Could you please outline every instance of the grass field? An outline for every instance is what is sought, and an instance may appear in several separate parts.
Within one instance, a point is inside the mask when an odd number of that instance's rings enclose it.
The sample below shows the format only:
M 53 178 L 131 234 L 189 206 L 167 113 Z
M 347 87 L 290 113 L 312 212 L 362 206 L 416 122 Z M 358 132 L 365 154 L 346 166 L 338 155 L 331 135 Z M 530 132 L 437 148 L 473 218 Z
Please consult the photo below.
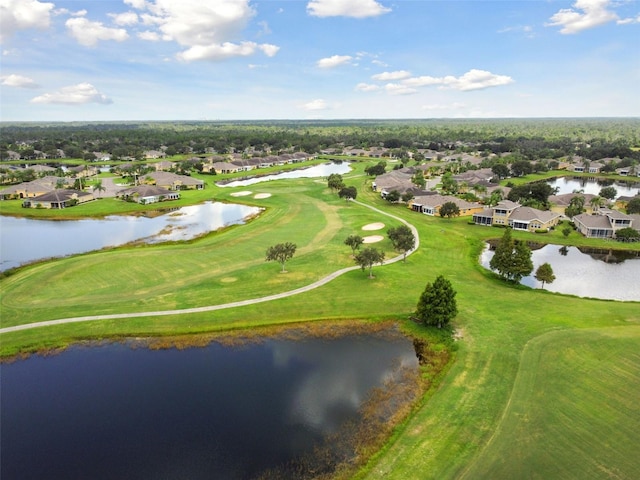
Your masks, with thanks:
M 360 189 L 358 199 L 413 223 L 420 234 L 421 248 L 404 262 L 374 268 L 374 279 L 357 269 L 313 291 L 271 302 L 206 313 L 107 320 L 21 331 L 0 335 L 2 356 L 45 347 L 63 346 L 78 339 L 194 333 L 300 322 L 362 319 L 407 321 L 425 285 L 443 273 L 457 292 L 459 313 L 454 324 L 462 336 L 456 358 L 445 378 L 357 477 L 394 479 L 499 478 L 561 478 L 633 478 L 630 474 L 640 471 L 640 458 L 631 451 L 640 439 L 638 409 L 633 407 L 639 393 L 640 303 L 585 299 L 505 284 L 477 264 L 484 239 L 500 237 L 502 230 L 468 225 L 468 219 L 431 218 L 381 201 L 362 173 L 364 165 L 360 164 L 344 180 Z M 353 265 L 350 248 L 342 243 L 350 233 L 363 234 L 362 226 L 375 222 L 384 222 L 382 233 L 399 222 L 359 205 L 342 201 L 319 180 L 306 179 L 269 182 L 242 189 L 273 195 L 262 200 L 230 197 L 234 189 L 207 188 L 208 197 L 235 202 L 244 199 L 267 209 L 254 221 L 187 243 L 121 248 L 58 260 L 28 267 L 0 280 L 2 327 L 71 316 L 152 311 L 218 304 L 292 290 L 315 281 L 333 271 Z M 286 240 L 298 244 L 298 250 L 282 275 L 278 264 L 264 261 L 266 247 Z M 533 239 L 561 244 L 582 239 L 564 239 L 559 231 Z M 375 245 L 395 257 L 388 240 Z M 603 244 L 585 239 L 584 245 L 598 246 Z M 531 236 L 514 231 L 515 238 Z

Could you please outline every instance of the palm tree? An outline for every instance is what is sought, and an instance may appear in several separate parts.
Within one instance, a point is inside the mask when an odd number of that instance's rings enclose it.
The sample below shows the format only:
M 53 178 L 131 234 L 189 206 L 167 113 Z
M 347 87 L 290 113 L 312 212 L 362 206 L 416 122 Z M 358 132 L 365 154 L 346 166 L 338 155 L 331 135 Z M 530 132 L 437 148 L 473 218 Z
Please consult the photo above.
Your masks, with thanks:
M 103 186 L 102 181 L 103 180 L 99 179 L 95 182 L 93 189 L 94 189 L 94 191 L 102 192 L 106 191 L 106 188 Z M 100 198 L 100 195 L 99 196 Z
M 602 197 L 598 196 L 594 196 L 590 201 L 590 205 L 592 210 L 592 212 L 596 212 L 599 208 L 604 206 L 605 205 L 605 201 Z

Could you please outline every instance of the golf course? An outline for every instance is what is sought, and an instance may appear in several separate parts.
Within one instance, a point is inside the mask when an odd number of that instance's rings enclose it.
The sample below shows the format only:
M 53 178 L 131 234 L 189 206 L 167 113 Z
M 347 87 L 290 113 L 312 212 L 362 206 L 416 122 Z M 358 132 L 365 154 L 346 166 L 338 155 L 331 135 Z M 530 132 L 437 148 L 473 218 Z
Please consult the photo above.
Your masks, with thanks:
M 448 219 L 417 214 L 401 204 L 391 204 L 372 191 L 366 162 L 352 162 L 352 172 L 342 176 L 346 185 L 358 188 L 357 202 L 344 200 L 328 187 L 325 179 L 292 179 L 271 181 L 238 188 L 218 188 L 210 176 L 200 175 L 207 183 L 204 191 L 183 194 L 182 203 L 210 200 L 253 205 L 265 209 L 255 218 L 190 241 L 154 245 L 136 244 L 37 263 L 10 271 L 1 278 L 1 329 L 55 320 L 91 317 L 80 321 L 0 333 L 0 355 L 5 359 L 64 348 L 78 341 L 225 333 L 291 325 L 361 322 L 396 322 L 407 331 L 426 329 L 409 320 L 426 285 L 442 274 L 455 288 L 458 314 L 453 323 L 457 345 L 445 372 L 382 447 L 350 478 L 367 479 L 531 478 L 550 479 L 633 479 L 640 474 L 640 406 L 640 302 L 620 302 L 563 295 L 508 283 L 477 263 L 485 241 L 501 237 L 502 229 L 470 225 L 468 216 Z M 385 233 L 405 222 L 416 228 L 420 246 L 403 261 L 373 266 L 373 278 L 359 268 L 352 268 L 321 283 L 333 273 L 355 266 L 351 250 L 343 241 L 350 235 L 377 237 L 372 245 L 384 251 L 386 260 L 400 256 Z M 513 232 L 514 238 L 563 245 L 604 246 L 604 240 L 585 239 L 574 231 L 567 237 L 557 230 L 544 234 Z M 265 261 L 266 248 L 287 241 L 298 247 L 282 274 L 279 263 Z M 91 216 L 93 208 L 103 212 L 123 202 L 106 198 L 68 209 L 75 216 Z M 615 248 L 640 249 L 639 244 L 615 244 Z M 9 200 L 0 214 L 16 207 Z M 279 296 L 256 304 L 249 300 Z M 251 190 L 251 195 L 232 195 L 241 190 Z M 293 295 L 277 295 L 300 290 Z M 229 304 L 228 308 L 209 308 Z

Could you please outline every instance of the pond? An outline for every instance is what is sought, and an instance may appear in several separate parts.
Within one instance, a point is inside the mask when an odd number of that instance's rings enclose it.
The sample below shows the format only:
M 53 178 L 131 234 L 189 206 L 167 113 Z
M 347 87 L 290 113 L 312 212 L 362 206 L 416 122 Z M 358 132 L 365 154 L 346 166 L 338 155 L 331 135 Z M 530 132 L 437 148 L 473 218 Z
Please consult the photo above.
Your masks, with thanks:
M 560 177 L 546 182 L 552 187 L 558 189 L 558 194 L 564 194 L 582 190 L 586 194 L 599 195 L 601 189 L 607 186 L 613 186 L 617 192 L 616 198 L 623 196 L 628 196 L 632 197 L 640 194 L 640 180 L 629 181 L 627 182 L 581 177 Z
M 153 350 L 140 346 L 116 343 L 93 346 L 75 346 L 54 356 L 36 356 L 2 365 L 1 418 L 2 462 L 0 476 L 9 480 L 81 478 L 86 479 L 250 479 L 276 470 L 284 478 L 303 478 L 297 468 L 303 465 L 323 471 L 332 470 L 324 461 L 351 454 L 354 446 L 341 443 L 347 425 L 360 418 L 359 409 L 373 388 L 399 376 L 402 369 L 417 372 L 418 360 L 411 340 L 392 330 L 324 339 L 315 337 L 298 339 L 273 338 L 234 347 L 216 343 L 197 348 Z M 309 455 L 322 452 L 321 459 Z
M 217 202 L 207 202 L 202 204 L 184 207 L 153 216 L 109 216 L 102 219 L 91 219 L 60 221 L 20 218 L 0 216 L 1 241 L 0 246 L 0 270 L 5 270 L 27 263 L 43 259 L 87 252 L 126 244 L 130 242 L 141 241 L 148 243 L 188 240 L 215 230 L 234 224 L 241 224 L 249 217 L 257 215 L 261 210 L 255 207 Z
M 532 250 L 532 260 L 534 267 L 533 274 L 522 279 L 521 284 L 534 288 L 541 288 L 542 284 L 534 278 L 535 271 L 542 263 L 549 263 L 556 278 L 552 284 L 545 284 L 544 288 L 550 291 L 584 297 L 628 301 L 640 301 L 640 283 L 637 279 L 640 275 L 640 252 L 634 252 L 594 249 L 587 249 L 575 247 L 564 247 L 557 245 L 546 245 L 541 248 Z M 489 263 L 494 253 L 488 244 L 480 257 L 480 261 L 483 267 L 489 269 Z
M 257 176 L 242 180 L 237 180 L 224 183 L 218 183 L 215 185 L 222 187 L 231 187 L 246 186 L 267 181 L 283 179 L 304 178 L 327 177 L 332 174 L 347 174 L 351 169 L 348 162 L 331 162 L 306 168 L 269 175 Z

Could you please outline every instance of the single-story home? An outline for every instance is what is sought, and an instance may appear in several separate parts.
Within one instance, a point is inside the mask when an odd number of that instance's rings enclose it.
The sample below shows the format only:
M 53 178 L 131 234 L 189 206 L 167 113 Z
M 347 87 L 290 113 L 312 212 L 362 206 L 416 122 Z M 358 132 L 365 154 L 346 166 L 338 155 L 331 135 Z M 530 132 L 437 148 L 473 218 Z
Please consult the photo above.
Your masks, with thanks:
M 633 217 L 618 211 L 604 208 L 599 210 L 596 214 L 590 215 L 585 213 L 574 216 L 572 220 L 578 231 L 585 236 L 591 238 L 615 238 L 615 232 L 620 229 L 624 228 L 633 227 Z
M 169 190 L 178 190 L 195 189 L 199 190 L 204 189 L 205 183 L 204 181 L 185 175 L 180 175 L 169 172 L 151 172 L 141 177 L 141 183 L 163 187 Z
M 454 196 L 445 196 L 437 194 L 433 195 L 416 196 L 408 202 L 408 207 L 415 211 L 428 215 L 434 216 L 440 214 L 439 211 L 442 205 L 446 203 L 451 202 L 457 205 L 460 211 L 460 216 L 468 216 L 483 210 L 483 206 L 476 202 L 469 202 Z
M 68 189 L 56 189 L 52 191 L 23 201 L 23 207 L 28 208 L 35 208 L 58 209 L 66 208 L 77 204 L 86 202 L 94 199 L 93 194 L 91 193 L 78 190 Z
M 154 203 L 171 200 L 176 200 L 180 198 L 180 194 L 178 192 L 169 190 L 165 188 L 152 185 L 142 185 L 129 188 L 120 191 L 117 196 L 125 200 L 132 201 L 142 204 Z
M 534 232 L 540 230 L 549 230 L 560 222 L 562 215 L 552 211 L 541 210 L 530 207 L 522 206 L 518 203 L 507 200 L 503 200 L 493 207 L 473 214 L 473 220 L 475 224 L 488 226 L 497 225 L 509 226 L 515 230 L 520 230 Z

